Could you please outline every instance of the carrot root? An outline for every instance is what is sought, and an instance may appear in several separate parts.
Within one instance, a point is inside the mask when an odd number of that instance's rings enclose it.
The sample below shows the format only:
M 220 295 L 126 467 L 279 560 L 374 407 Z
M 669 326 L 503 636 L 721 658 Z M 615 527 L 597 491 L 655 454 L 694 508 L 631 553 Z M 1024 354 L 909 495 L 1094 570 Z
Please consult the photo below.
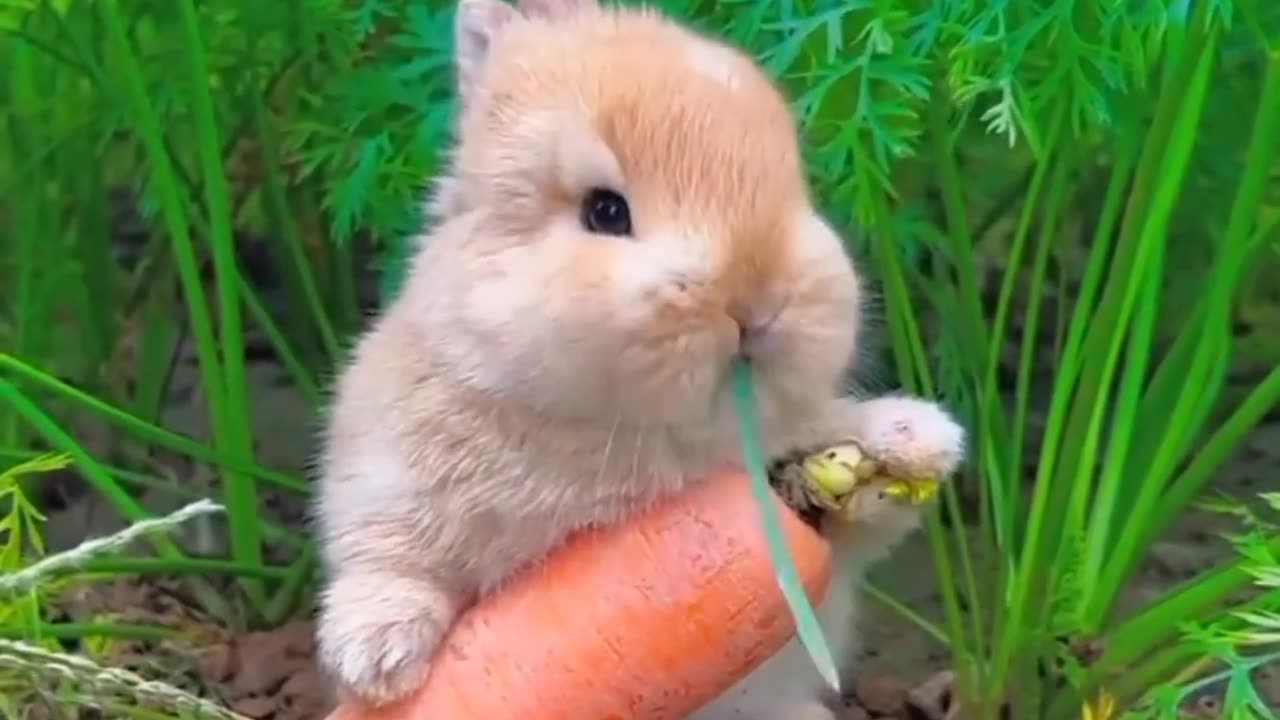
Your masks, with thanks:
M 373 710 L 345 703 L 327 720 L 678 720 L 707 704 L 780 649 L 794 633 L 794 624 L 777 581 L 747 476 L 728 470 L 631 519 L 626 525 L 578 533 L 539 565 L 525 570 L 501 591 L 485 599 L 463 615 L 439 652 L 422 690 L 401 702 Z M 830 580 L 830 549 L 820 536 L 777 498 L 788 545 L 811 600 L 821 601 Z

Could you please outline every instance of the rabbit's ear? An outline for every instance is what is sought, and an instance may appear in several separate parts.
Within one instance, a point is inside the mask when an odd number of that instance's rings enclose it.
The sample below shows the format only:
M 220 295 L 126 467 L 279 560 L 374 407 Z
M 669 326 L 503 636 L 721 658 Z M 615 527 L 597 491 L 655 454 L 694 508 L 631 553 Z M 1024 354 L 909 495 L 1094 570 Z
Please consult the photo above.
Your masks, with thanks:
M 553 18 L 568 16 L 579 10 L 598 7 L 598 0 L 518 0 L 519 8 L 525 16 Z
M 457 77 L 457 87 L 461 101 L 465 104 L 473 94 L 485 64 L 488 60 L 494 38 L 500 29 L 518 14 L 516 8 L 502 0 L 460 0 L 456 11 L 455 22 L 455 62 Z

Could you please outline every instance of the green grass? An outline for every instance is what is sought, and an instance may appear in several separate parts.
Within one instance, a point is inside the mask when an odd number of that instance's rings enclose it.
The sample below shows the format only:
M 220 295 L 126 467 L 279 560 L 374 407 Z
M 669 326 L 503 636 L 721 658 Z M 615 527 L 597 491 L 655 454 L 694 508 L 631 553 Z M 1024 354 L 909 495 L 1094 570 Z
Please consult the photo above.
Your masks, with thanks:
M 972 463 L 948 488 L 928 530 L 944 606 L 939 618 L 869 587 L 870 592 L 949 647 L 961 698 L 975 718 L 1074 718 L 1104 695 L 1137 717 L 1171 717 L 1171 703 L 1208 679 L 1229 680 L 1231 706 L 1248 716 L 1250 671 L 1276 650 L 1263 641 L 1280 599 L 1269 580 L 1279 548 L 1274 526 L 1254 526 L 1236 557 L 1138 607 L 1124 600 L 1152 545 L 1208 493 L 1252 429 L 1280 403 L 1280 294 L 1267 279 L 1280 272 L 1280 5 L 1259 0 L 1118 3 L 1101 0 L 731 0 L 665 0 L 661 6 L 752 51 L 795 100 L 816 195 L 875 284 L 888 384 L 942 400 L 964 420 L 971 439 Z M 271 626 L 306 610 L 316 565 L 304 530 L 274 517 L 267 498 L 308 496 L 307 467 L 272 467 L 264 460 L 246 351 L 260 335 L 305 406 L 322 413 L 327 383 L 366 314 L 361 285 L 373 273 L 382 300 L 396 292 L 428 178 L 437 169 L 451 119 L 451 2 L 338 0 L 261 3 L 244 0 L 20 0 L 0 4 L 0 398 L 0 462 L 25 462 L 55 450 L 129 524 L 153 517 L 144 490 L 186 502 L 215 493 L 226 512 L 212 522 L 227 542 L 214 559 L 157 536 L 150 554 L 100 558 L 66 577 L 162 572 L 187 578 L 208 607 L 234 626 Z M 185 348 L 193 352 L 207 436 L 178 433 L 165 420 Z M 142 231 L 128 249 L 115 231 L 119 188 L 136 196 Z M 38 479 L 24 478 L 9 497 L 30 526 L 39 521 Z M 6 638 L 49 624 L 33 604 L 0 623 Z M 1091 663 L 1076 662 L 1068 647 L 1085 643 L 1103 648 Z M 9 571 L 40 553 L 26 545 L 4 557 Z M 214 576 L 234 578 L 243 597 L 220 597 Z M 264 237 L 261 256 L 251 262 L 251 236 Z
M 83 654 L 69 654 L 59 646 L 59 640 L 150 641 L 172 639 L 177 633 L 166 627 L 117 623 L 46 623 L 38 617 L 48 596 L 56 596 L 64 587 L 65 573 L 87 570 L 99 557 L 129 546 L 132 542 L 148 534 L 170 530 L 199 515 L 223 511 L 221 507 L 205 501 L 191 504 L 170 515 L 137 523 L 112 536 L 87 541 L 71 550 L 46 556 L 41 535 L 43 518 L 21 491 L 19 479 L 65 469 L 72 461 L 67 455 L 41 455 L 0 471 L 0 530 L 7 540 L 0 554 L 0 718 L 26 718 L 46 707 L 72 718 L 79 711 L 97 707 L 111 711 L 112 716 L 139 719 L 173 717 L 200 719 L 243 720 L 240 716 L 171 685 L 101 665 Z

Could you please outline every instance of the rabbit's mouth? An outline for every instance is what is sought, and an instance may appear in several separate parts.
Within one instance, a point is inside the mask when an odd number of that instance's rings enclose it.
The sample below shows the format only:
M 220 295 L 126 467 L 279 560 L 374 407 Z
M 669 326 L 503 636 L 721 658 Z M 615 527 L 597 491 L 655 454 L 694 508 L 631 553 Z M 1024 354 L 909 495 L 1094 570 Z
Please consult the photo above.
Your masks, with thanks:
M 716 386 L 712 400 L 711 414 L 717 427 L 732 428 L 736 434 L 739 421 L 739 400 L 736 396 L 739 391 L 735 377 L 740 365 L 746 367 L 750 373 L 752 390 L 757 412 L 768 415 L 774 412 L 784 399 L 778 393 L 779 388 L 772 379 L 767 363 L 754 357 L 749 352 L 739 351 L 719 368 Z
M 789 303 L 789 298 L 779 298 L 766 303 L 756 303 L 747 311 L 736 313 L 732 319 L 737 328 L 737 349 L 735 359 L 749 363 L 766 359 L 778 351 L 778 337 L 782 319 Z

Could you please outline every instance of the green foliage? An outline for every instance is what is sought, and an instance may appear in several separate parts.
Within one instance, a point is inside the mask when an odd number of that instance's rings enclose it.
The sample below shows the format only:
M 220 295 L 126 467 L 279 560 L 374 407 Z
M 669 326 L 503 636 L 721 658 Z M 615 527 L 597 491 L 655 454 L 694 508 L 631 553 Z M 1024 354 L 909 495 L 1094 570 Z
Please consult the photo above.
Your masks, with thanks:
M 1268 706 L 1255 684 L 1255 676 L 1261 668 L 1280 663 L 1280 552 L 1275 549 L 1274 539 L 1280 532 L 1280 526 L 1273 517 L 1280 511 L 1280 494 L 1266 492 L 1261 496 L 1271 508 L 1264 517 L 1241 503 L 1227 499 L 1214 504 L 1212 508 L 1239 517 L 1246 531 L 1228 536 L 1244 561 L 1241 567 L 1251 576 L 1258 593 L 1248 602 L 1204 625 L 1187 624 L 1183 628 L 1185 648 L 1196 655 L 1196 663 L 1180 674 L 1190 678 L 1166 683 L 1149 692 L 1142 707 L 1124 715 L 1125 720 L 1177 720 L 1180 709 L 1187 707 L 1207 687 L 1225 685 L 1222 701 L 1214 705 L 1220 716 L 1250 720 L 1265 720 L 1275 717 L 1274 708 Z M 1212 664 L 1220 665 L 1221 670 L 1198 676 L 1196 671 Z
M 400 243 L 418 221 L 417 210 L 447 119 L 448 74 L 440 71 L 451 13 L 422 4 L 391 10 L 388 4 L 317 0 L 284 4 L 141 1 L 106 3 L 73 0 L 6 5 L 2 57 L 0 182 L 9 199 L 0 212 L 15 217 L 14 244 L 5 243 L 0 276 L 15 301 L 3 308 L 0 444 L 19 449 L 36 443 L 72 454 L 83 474 L 131 520 L 146 517 L 131 489 L 97 457 L 136 458 L 163 448 L 212 465 L 228 508 L 230 551 L 236 565 L 249 569 L 244 590 L 259 620 L 276 621 L 288 614 L 313 566 L 302 554 L 296 575 L 269 592 L 257 578 L 264 574 L 263 534 L 280 536 L 264 513 L 259 486 L 264 480 L 298 490 L 300 467 L 283 472 L 261 467 L 255 458 L 245 351 L 249 331 L 264 336 L 300 391 L 318 406 L 323 384 L 365 307 L 357 293 L 361 254 Z M 206 441 L 179 437 L 158 427 L 176 363 L 187 344 L 195 347 L 211 435 Z M 144 229 L 137 248 L 123 247 L 112 194 L 120 190 L 136 195 Z M 255 283 L 246 259 L 247 239 L 268 236 L 266 270 L 286 295 L 272 304 L 273 288 Z M 117 428 L 105 449 L 79 443 L 70 428 L 88 416 Z M 183 317 L 172 315 L 172 298 L 181 292 Z M 99 161 L 85 173 L 86 156 Z
M 945 400 L 969 425 L 972 469 L 950 488 L 929 529 L 946 611 L 939 624 L 871 589 L 947 642 L 971 717 L 1066 718 L 1103 696 L 1124 712 L 1176 703 L 1199 682 L 1241 686 L 1275 627 L 1274 608 L 1276 528 L 1251 525 L 1240 557 L 1132 611 L 1118 602 L 1152 543 L 1209 487 L 1249 431 L 1280 401 L 1280 289 L 1266 280 L 1280 270 L 1280 4 L 1255 0 L 1105 2 L 1101 0 L 664 0 L 666 9 L 753 52 L 795 100 L 817 196 L 877 285 L 888 352 L 901 387 Z M 0 0 L 0 286 L 0 454 L 23 460 L 56 450 L 131 523 L 151 517 L 139 491 L 159 488 L 189 500 L 203 492 L 158 470 L 180 462 L 212 473 L 227 511 L 225 559 L 195 558 L 166 538 L 153 538 L 155 557 L 99 560 L 133 572 L 228 573 L 240 579 L 252 624 L 276 623 L 298 609 L 314 567 L 312 547 L 269 510 L 271 495 L 306 496 L 303 468 L 266 468 L 256 443 L 245 349 L 262 336 L 300 394 L 320 410 L 327 380 L 370 304 L 361 280 L 376 272 L 381 298 L 394 294 L 451 126 L 451 1 L 329 0 L 265 3 L 244 0 Z M 194 439 L 166 428 L 163 413 L 184 348 L 194 350 L 210 435 Z M 136 198 L 140 230 L 128 232 L 116 198 L 121 189 Z M 223 597 L 205 586 L 205 604 L 234 618 Z M 1072 659 L 1081 644 L 1103 648 L 1089 663 Z M 1239 689 L 1227 699 L 1243 712 L 1249 696 Z M 1245 388 L 1228 381 L 1236 372 L 1257 378 Z M 5 528 L 30 528 L 34 514 Z
M 14 571 L 28 564 L 31 554 L 44 555 L 44 543 L 39 531 L 39 524 L 46 519 L 27 496 L 19 481 L 24 476 L 63 469 L 71 463 L 67 456 L 50 455 L 37 457 L 9 468 L 0 474 L 0 538 L 4 538 L 0 550 L 0 570 L 7 572 Z
M 221 509 L 207 503 L 197 503 L 174 514 L 135 525 L 114 536 L 88 541 L 74 549 L 35 560 L 30 555 L 45 555 L 39 527 L 44 518 L 23 494 L 18 480 L 67 468 L 71 459 L 64 455 L 45 455 L 14 465 L 0 473 L 0 541 L 4 541 L 4 553 L 0 557 L 0 718 L 11 720 L 50 716 L 49 711 L 64 713 L 53 717 L 76 718 L 82 709 L 97 708 L 113 717 L 147 719 L 167 717 L 213 720 L 245 720 L 240 716 L 165 683 L 151 681 L 125 671 L 102 667 L 89 658 L 64 652 L 57 641 L 60 637 L 75 637 L 77 633 L 60 632 L 70 628 L 45 623 L 39 596 L 58 593 L 63 583 L 58 571 L 87 569 L 95 556 L 127 545 L 143 534 L 173 528 L 195 515 Z M 127 633 L 135 629 L 107 624 L 93 629 L 97 634 Z
M 10 467 L 0 473 L 0 575 L 12 573 L 23 568 L 45 552 L 44 541 L 40 533 L 40 524 L 46 519 L 27 496 L 20 482 L 23 477 L 60 470 L 69 464 L 69 457 L 51 455 L 38 457 Z M 0 625 L 29 628 L 39 624 L 42 611 L 39 595 L 33 589 L 0 602 Z

